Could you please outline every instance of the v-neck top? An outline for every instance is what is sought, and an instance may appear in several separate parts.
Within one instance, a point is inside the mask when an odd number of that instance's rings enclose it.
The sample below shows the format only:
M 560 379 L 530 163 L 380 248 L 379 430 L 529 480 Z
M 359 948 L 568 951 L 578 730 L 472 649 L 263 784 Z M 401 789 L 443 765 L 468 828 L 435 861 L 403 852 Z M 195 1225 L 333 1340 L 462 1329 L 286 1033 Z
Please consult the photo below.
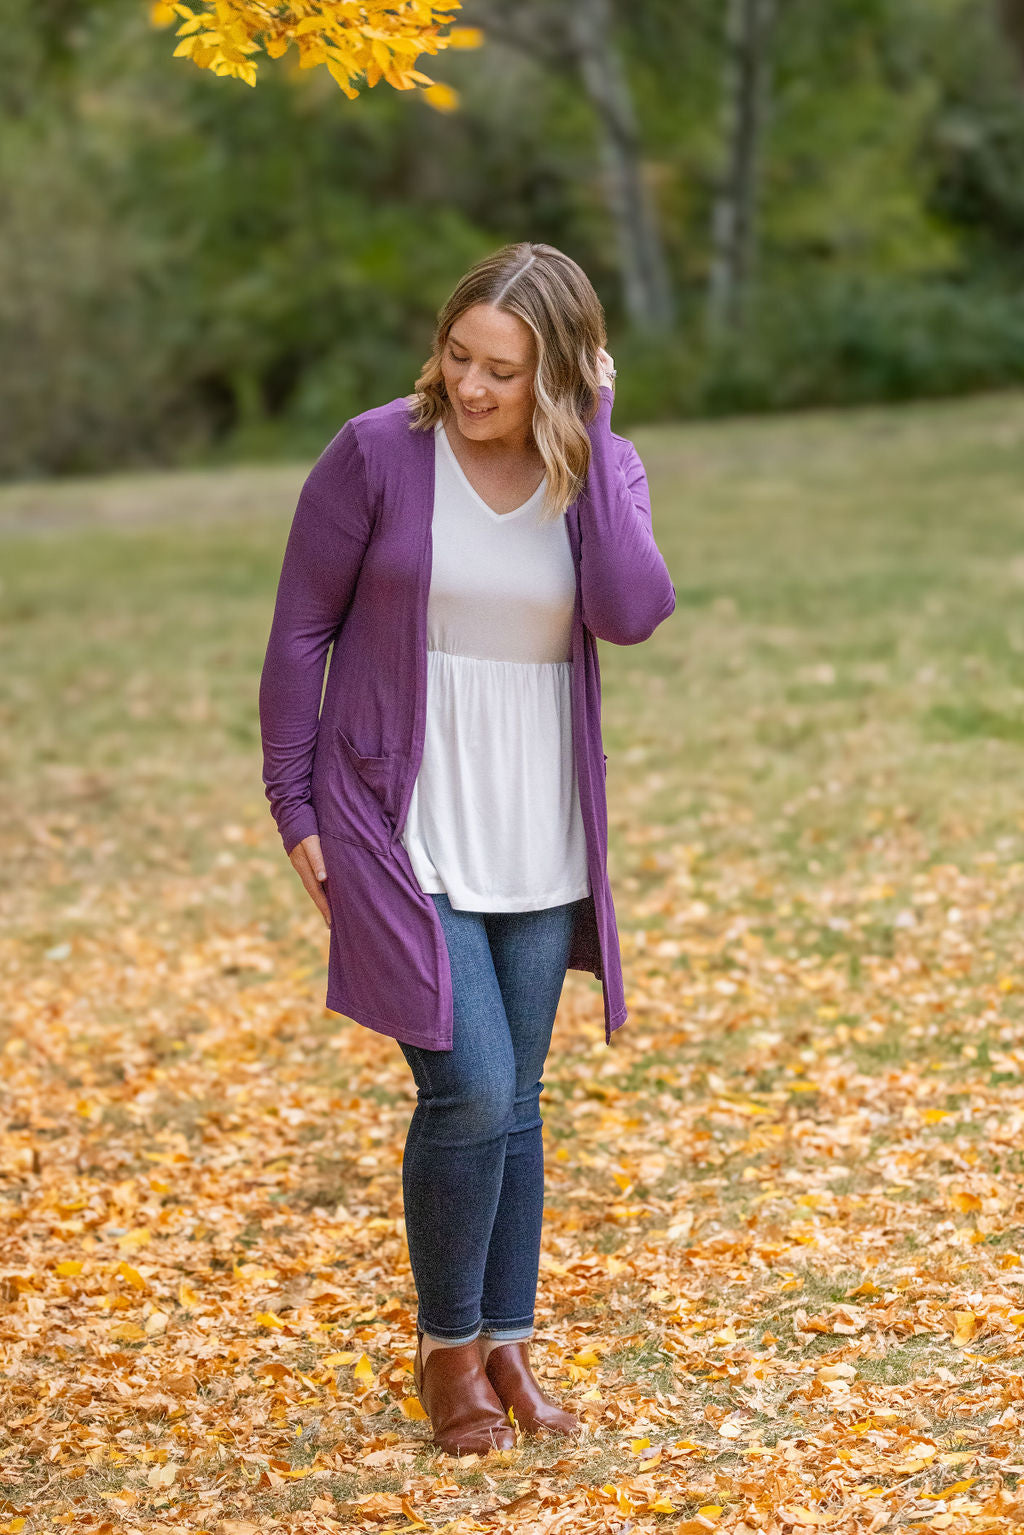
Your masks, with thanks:
M 420 887 L 426 892 L 446 892 L 454 909 L 489 911 L 538 909 L 581 899 L 590 893 L 585 836 L 572 751 L 571 644 L 576 578 L 566 519 L 540 520 L 547 476 L 528 499 L 509 513 L 496 513 L 472 487 L 439 421 L 436 425 L 431 577 L 427 605 L 427 690 L 424 750 L 401 836 Z

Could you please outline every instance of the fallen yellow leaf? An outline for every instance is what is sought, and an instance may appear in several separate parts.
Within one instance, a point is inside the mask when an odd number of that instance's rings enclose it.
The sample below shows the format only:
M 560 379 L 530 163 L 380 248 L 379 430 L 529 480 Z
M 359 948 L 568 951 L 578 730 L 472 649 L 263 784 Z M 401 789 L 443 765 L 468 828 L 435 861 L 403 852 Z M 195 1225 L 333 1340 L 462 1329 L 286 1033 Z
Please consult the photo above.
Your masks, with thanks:
M 954 1311 L 955 1327 L 952 1339 L 954 1346 L 964 1347 L 973 1341 L 978 1331 L 978 1318 L 973 1311 Z
M 110 1338 L 128 1342 L 145 1340 L 146 1335 L 142 1327 L 133 1322 L 122 1322 L 111 1327 L 109 1333 Z
M 256 1324 L 272 1330 L 280 1330 L 286 1326 L 277 1315 L 271 1312 L 261 1312 L 256 1315 L 255 1320 Z
M 901 1475 L 910 1475 L 915 1474 L 929 1464 L 936 1456 L 937 1452 L 935 1448 L 928 1449 L 922 1448 L 910 1452 L 905 1458 L 894 1466 L 892 1470 Z
M 130 1251 L 148 1244 L 151 1240 L 151 1230 L 143 1226 L 130 1230 L 117 1239 L 117 1245 L 123 1251 Z
M 974 1477 L 956 1482 L 938 1491 L 929 1493 L 922 1493 L 918 1495 L 925 1499 L 939 1500 L 951 1495 L 955 1495 L 964 1492 L 978 1480 Z
M 818 1379 L 824 1382 L 830 1382 L 840 1380 L 852 1380 L 856 1378 L 856 1369 L 853 1365 L 846 1363 L 837 1363 L 839 1364 L 822 1366 L 817 1372 Z
M 573 1363 L 583 1367 L 596 1367 L 599 1363 L 599 1357 L 592 1351 L 587 1350 L 578 1353 L 572 1356 Z

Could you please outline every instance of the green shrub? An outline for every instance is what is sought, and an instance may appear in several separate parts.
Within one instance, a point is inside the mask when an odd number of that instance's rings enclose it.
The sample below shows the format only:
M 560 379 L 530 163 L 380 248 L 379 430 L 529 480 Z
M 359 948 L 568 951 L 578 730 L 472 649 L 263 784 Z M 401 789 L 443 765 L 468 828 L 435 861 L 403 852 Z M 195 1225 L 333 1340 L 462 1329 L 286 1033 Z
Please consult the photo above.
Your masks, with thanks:
M 709 344 L 694 325 L 695 340 L 683 334 L 656 340 L 626 340 L 617 344 L 617 422 L 668 419 L 949 395 L 1024 384 L 1024 291 L 944 280 L 909 283 L 832 282 L 802 290 L 762 292 L 758 313 L 743 335 Z

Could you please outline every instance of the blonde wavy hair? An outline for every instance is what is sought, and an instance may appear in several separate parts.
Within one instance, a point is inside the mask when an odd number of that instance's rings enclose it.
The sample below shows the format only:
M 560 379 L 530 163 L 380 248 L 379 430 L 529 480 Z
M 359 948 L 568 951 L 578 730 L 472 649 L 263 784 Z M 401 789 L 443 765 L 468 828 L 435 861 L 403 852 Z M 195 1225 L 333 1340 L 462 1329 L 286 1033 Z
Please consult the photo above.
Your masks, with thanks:
M 428 430 L 452 411 L 440 366 L 452 325 L 470 307 L 483 303 L 518 316 L 531 330 L 536 340 L 538 361 L 532 382 L 534 399 L 532 432 L 548 474 L 541 520 L 556 520 L 583 490 L 590 462 L 590 442 L 586 429 L 600 405 L 597 350 L 607 344 L 604 312 L 594 288 L 578 264 L 555 247 L 543 243 L 523 242 L 508 244 L 474 265 L 461 279 L 438 314 L 431 357 L 424 366 L 409 397 L 411 428 Z

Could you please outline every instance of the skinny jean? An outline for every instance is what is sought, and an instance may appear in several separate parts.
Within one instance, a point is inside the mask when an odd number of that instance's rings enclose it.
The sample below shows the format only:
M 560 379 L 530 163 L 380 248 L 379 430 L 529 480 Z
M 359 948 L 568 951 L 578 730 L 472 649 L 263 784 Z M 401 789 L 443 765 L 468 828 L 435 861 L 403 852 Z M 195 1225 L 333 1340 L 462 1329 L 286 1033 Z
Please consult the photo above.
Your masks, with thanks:
M 434 1337 L 453 1344 L 469 1342 L 482 1333 L 503 1342 L 530 1336 L 534 1323 L 544 1197 L 542 1122 L 539 1106 L 543 1072 L 565 974 L 577 902 L 533 911 L 485 913 L 452 909 L 446 893 L 432 893 L 450 956 L 454 1009 L 452 1049 L 438 1052 L 399 1042 L 417 1085 L 417 1101 L 408 1130 L 402 1169 L 405 1218 L 412 1269 L 418 1296 L 418 1327 Z

